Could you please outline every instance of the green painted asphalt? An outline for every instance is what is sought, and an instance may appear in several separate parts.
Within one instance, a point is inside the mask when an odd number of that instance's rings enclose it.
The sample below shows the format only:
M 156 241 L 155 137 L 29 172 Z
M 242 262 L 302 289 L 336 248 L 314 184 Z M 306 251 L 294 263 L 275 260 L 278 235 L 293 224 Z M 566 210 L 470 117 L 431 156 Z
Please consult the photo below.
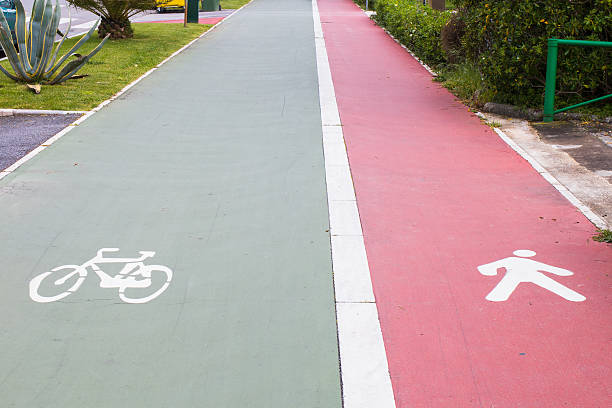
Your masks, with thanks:
M 336 331 L 312 15 L 310 0 L 257 0 L 0 182 L 0 401 L 0 407 L 89 408 L 99 407 L 332 408 L 341 406 Z M 86 263 L 100 248 L 121 248 L 107 257 L 139 257 L 138 251 L 157 252 L 143 263 L 170 267 L 174 273 L 168 289 L 146 304 L 123 303 L 116 288 L 100 288 L 100 280 L 91 268 L 81 286 L 71 295 L 52 303 L 34 303 L 28 291 L 31 279 L 57 266 Z M 45 297 L 60 293 L 78 281 L 76 276 L 55 287 L 48 278 L 35 293 Z M 103 271 L 118 273 L 121 264 L 99 264 Z M 143 296 L 148 289 L 127 288 L 126 295 Z M 153 286 L 162 284 L 157 271 L 153 272 Z

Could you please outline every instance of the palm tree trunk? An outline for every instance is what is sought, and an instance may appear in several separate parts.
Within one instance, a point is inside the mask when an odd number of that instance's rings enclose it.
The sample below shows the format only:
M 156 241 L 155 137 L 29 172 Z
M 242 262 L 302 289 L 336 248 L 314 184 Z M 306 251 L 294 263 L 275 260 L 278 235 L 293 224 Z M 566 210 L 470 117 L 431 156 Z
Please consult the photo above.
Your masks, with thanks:
M 102 18 L 101 22 L 98 28 L 98 34 L 99 38 L 104 38 L 107 34 L 111 34 L 110 39 L 124 39 L 133 37 L 133 30 L 130 23 L 129 19 L 117 20 L 113 20 Z

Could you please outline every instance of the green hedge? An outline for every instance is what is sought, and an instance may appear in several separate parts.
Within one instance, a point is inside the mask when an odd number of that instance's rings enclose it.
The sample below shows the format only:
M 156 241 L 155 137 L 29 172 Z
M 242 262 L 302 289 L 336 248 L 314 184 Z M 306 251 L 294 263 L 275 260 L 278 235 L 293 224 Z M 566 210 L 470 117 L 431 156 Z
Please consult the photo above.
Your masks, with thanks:
M 396 38 L 405 45 L 427 64 L 436 65 L 445 61 L 444 55 L 441 48 L 440 35 L 442 28 L 451 17 L 451 13 L 434 10 L 428 6 L 417 3 L 412 0 L 377 0 L 375 4 L 376 18 L 377 23 L 384 27 Z
M 523 105 L 541 105 L 543 98 L 546 67 L 547 38 L 556 38 L 607 41 L 612 41 L 612 0 L 576 0 L 572 1 L 544 0 L 454 0 L 455 5 L 459 8 L 459 16 L 465 23 L 466 30 L 462 42 L 467 57 L 477 65 L 489 87 L 496 92 L 496 98 L 501 102 L 508 102 Z M 611 93 L 610 70 L 612 66 L 612 50 L 599 48 L 561 47 L 559 54 L 559 70 L 557 85 L 559 100 L 567 102 L 589 99 Z
M 440 36 L 442 29 L 452 16 L 454 23 L 461 22 L 462 31 L 458 54 L 464 63 L 475 66 L 482 76 L 483 86 L 496 102 L 540 107 L 543 101 L 546 66 L 547 38 L 555 38 L 612 41 L 612 0 L 454 0 L 453 4 L 457 7 L 457 13 L 439 12 L 412 0 L 376 0 L 377 22 L 388 30 L 425 62 L 446 70 L 453 70 L 441 48 Z M 558 106 L 609 94 L 612 90 L 610 78 L 612 63 L 612 48 L 594 48 L 561 47 L 559 54 L 559 70 L 557 86 L 557 96 Z
M 367 0 L 355 0 L 353 1 L 361 7 L 361 8 L 365 9 L 366 1 Z M 373 10 L 375 6 L 376 0 L 368 0 L 368 8 L 369 10 Z

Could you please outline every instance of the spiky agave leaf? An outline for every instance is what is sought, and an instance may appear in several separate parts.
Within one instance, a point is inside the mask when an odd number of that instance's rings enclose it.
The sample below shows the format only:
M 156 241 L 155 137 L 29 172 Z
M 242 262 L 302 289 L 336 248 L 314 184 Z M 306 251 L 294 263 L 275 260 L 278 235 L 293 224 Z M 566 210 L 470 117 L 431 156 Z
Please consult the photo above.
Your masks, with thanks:
M 18 46 L 18 50 L 26 50 L 27 31 L 26 14 L 23 6 L 20 1 L 15 1 L 16 11 L 16 17 L 15 32 Z M 33 70 L 31 66 L 26 52 L 20 52 L 19 57 L 24 71 L 31 75 L 33 74 Z
M 41 48 L 40 44 L 46 30 L 45 24 L 50 20 L 52 11 L 51 9 L 49 0 L 34 0 L 33 12 L 30 21 L 30 40 L 28 50 L 28 54 L 31 66 L 34 70 L 34 75 L 38 68 L 39 64 Z
M 52 11 L 53 11 L 49 24 L 43 25 L 45 28 L 44 36 L 42 36 L 40 43 L 41 48 L 39 52 L 40 58 L 38 61 L 38 66 L 35 73 L 35 76 L 39 76 L 45 72 L 47 63 L 52 53 L 55 40 L 55 36 L 58 28 L 61 16 L 61 9 L 59 5 L 59 0 L 55 0 L 56 4 Z
M 10 64 L 17 76 L 12 75 L 1 66 L 0 67 L 0 71 L 14 80 L 21 80 L 26 78 L 27 74 L 22 68 L 18 54 L 13 44 L 11 31 L 3 12 L 0 9 L 0 42 Z
M 53 84 L 57 84 L 65 81 L 69 79 L 86 63 L 99 51 L 110 36 L 110 33 L 106 35 L 106 36 L 95 49 L 91 51 L 88 55 L 84 56 L 78 56 L 76 60 L 70 62 L 48 83 L 52 85 Z
M 29 27 L 27 37 L 27 44 L 26 51 L 29 63 L 35 71 L 36 65 L 35 61 L 36 57 L 35 52 L 36 46 L 41 34 L 41 23 L 44 17 L 45 10 L 47 9 L 46 4 L 47 0 L 34 0 L 31 14 L 29 22 Z
M 55 37 L 61 17 L 61 9 L 58 0 L 53 5 L 52 0 L 35 0 L 32 11 L 29 28 L 25 21 L 25 12 L 20 0 L 15 0 L 17 15 L 15 28 L 19 52 L 14 47 L 9 27 L 5 17 L 0 12 L 0 45 L 6 49 L 6 53 L 15 75 L 10 73 L 0 66 L 0 71 L 15 81 L 22 81 L 28 83 L 41 83 L 55 84 L 63 82 L 71 77 L 92 57 L 99 51 L 108 38 L 108 36 L 92 51 L 84 57 L 80 56 L 62 67 L 65 61 L 90 38 L 98 25 L 99 21 L 68 50 L 56 63 L 58 52 L 67 37 L 71 24 L 58 45 L 54 47 Z
M 57 58 L 58 53 L 68 35 L 69 32 L 71 28 L 71 14 L 70 9 L 71 8 L 67 7 L 69 16 L 68 26 L 66 30 L 65 29 L 65 34 L 62 35 L 62 38 L 60 42 L 56 47 L 52 57 L 48 64 L 49 65 L 45 68 L 45 72 L 51 69 L 54 65 Z
M 73 45 L 67 53 L 62 56 L 55 66 L 48 71 L 44 76 L 44 79 L 47 80 L 53 76 L 54 74 L 67 59 L 74 54 L 75 51 L 82 46 L 82 44 L 86 42 L 91 36 L 97 27 L 101 19 L 98 20 L 85 35 L 82 36 L 77 43 Z

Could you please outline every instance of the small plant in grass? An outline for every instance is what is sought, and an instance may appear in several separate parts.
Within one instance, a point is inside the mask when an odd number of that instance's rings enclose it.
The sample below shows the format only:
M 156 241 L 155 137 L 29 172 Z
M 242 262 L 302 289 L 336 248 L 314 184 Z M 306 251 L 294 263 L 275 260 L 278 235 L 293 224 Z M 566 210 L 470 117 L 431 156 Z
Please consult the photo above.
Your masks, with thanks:
M 458 64 L 449 64 L 441 67 L 439 79 L 443 86 L 450 90 L 464 101 L 473 105 L 480 106 L 492 100 L 494 96 L 493 92 L 489 90 L 478 69 L 472 62 L 463 62 Z
M 17 20 L 15 24 L 15 31 L 19 52 L 14 46 L 10 30 L 4 14 L 0 11 L 0 43 L 14 72 L 13 74 L 0 65 L 0 70 L 13 81 L 24 82 L 36 93 L 40 93 L 40 84 L 58 84 L 72 78 L 81 67 L 103 47 L 106 38 L 87 55 L 75 54 L 76 50 L 87 41 L 95 29 L 95 25 L 65 54 L 57 61 L 57 56 L 60 48 L 66 38 L 65 34 L 59 44 L 55 46 L 55 34 L 59 25 L 61 14 L 59 0 L 55 0 L 55 6 L 48 0 L 34 0 L 30 19 L 29 28 L 26 28 L 25 12 L 20 0 L 14 0 L 17 11 Z M 70 57 L 75 57 L 69 62 L 61 67 Z
M 612 232 L 611 230 L 603 229 L 599 229 L 598 231 L 599 233 L 593 237 L 593 240 L 601 242 L 612 243 Z

